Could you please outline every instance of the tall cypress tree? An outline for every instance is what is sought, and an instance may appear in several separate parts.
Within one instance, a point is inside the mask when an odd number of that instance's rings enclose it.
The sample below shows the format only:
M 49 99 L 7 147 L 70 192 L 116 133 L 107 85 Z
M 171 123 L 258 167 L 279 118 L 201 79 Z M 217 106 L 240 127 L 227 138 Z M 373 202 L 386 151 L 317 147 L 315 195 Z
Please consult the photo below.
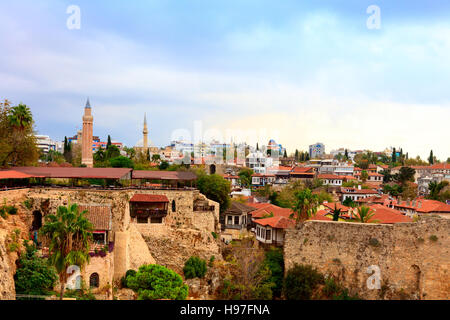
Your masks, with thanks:
M 106 150 L 107 149 L 111 146 L 111 138 L 109 134 L 108 137 Z
M 434 164 L 434 159 L 433 152 L 431 149 L 430 154 L 430 155 L 428 159 L 429 164 L 432 165 Z
M 396 150 L 397 149 L 393 148 L 392 157 L 392 161 L 394 164 L 397 160 L 396 155 Z

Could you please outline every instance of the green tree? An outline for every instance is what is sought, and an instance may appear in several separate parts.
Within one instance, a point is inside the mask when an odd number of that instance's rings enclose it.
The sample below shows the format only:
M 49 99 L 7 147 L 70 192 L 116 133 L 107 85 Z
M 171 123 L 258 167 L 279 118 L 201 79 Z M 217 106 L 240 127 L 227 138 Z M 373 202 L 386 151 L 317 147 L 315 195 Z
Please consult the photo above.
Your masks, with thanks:
M 160 299 L 183 300 L 187 298 L 188 292 L 188 286 L 183 283 L 182 277 L 172 270 L 160 265 L 151 264 L 149 265 L 142 265 L 134 276 L 132 275 L 127 276 L 127 287 L 130 288 L 136 292 L 138 296 L 138 300 L 153 300 Z
M 240 181 L 242 185 L 246 187 L 250 187 L 252 182 L 252 176 L 254 173 L 254 171 L 252 169 L 248 168 L 243 168 L 239 171 L 238 176 L 240 177 Z
M 67 268 L 72 265 L 76 265 L 81 268 L 90 261 L 89 250 L 92 237 L 93 226 L 85 216 L 88 211 L 79 212 L 78 204 L 69 204 L 67 207 L 63 206 L 58 207 L 56 215 L 50 214 L 45 216 L 46 221 L 39 232 L 50 240 L 49 249 L 49 261 L 50 265 L 54 266 L 58 274 L 61 287 L 60 298 L 62 300 L 66 283 L 68 277 Z
M 206 261 L 198 257 L 194 256 L 192 256 L 187 260 L 183 269 L 184 274 L 186 279 L 199 278 L 204 278 L 205 275 L 207 271 L 206 262 Z
M 319 285 L 324 284 L 324 279 L 323 275 L 310 265 L 301 265 L 295 264 L 294 267 L 289 270 L 288 271 L 284 280 L 284 294 L 287 300 L 309 300 L 313 297 L 313 293 L 318 289 Z
M 287 158 L 287 152 L 285 148 L 284 153 L 284 158 Z
M 155 162 L 159 161 L 161 159 L 159 154 L 153 154 L 151 158 L 152 161 Z
M 361 179 L 364 184 L 368 179 L 368 177 L 369 177 L 367 172 L 366 170 L 362 170 L 361 175 Z
M 294 204 L 292 210 L 294 211 L 293 216 L 297 223 L 302 222 L 307 220 L 311 217 L 316 214 L 318 205 L 319 205 L 319 201 L 318 196 L 312 193 L 309 188 L 303 190 L 297 191 L 294 196 L 295 196 Z
M 110 146 L 106 148 L 105 159 L 106 160 L 107 160 L 121 156 L 119 148 L 115 145 L 110 145 Z
M 265 259 L 263 263 L 265 267 L 267 267 L 270 271 L 270 276 L 267 280 L 271 283 L 273 283 L 272 288 L 272 292 L 274 297 L 280 297 L 282 292 L 283 285 L 284 269 L 284 265 L 283 250 L 280 248 L 271 248 L 265 252 Z
M 33 125 L 34 123 L 30 109 L 25 104 L 20 104 L 17 106 L 11 108 L 8 99 L 3 102 L 0 102 L 0 167 L 13 166 L 27 166 L 35 164 L 39 158 L 39 150 L 36 144 L 36 139 L 34 135 Z
M 221 176 L 217 174 L 210 175 L 204 175 L 199 178 L 197 182 L 197 186 L 201 193 L 205 195 L 208 198 L 219 203 L 220 205 L 220 212 L 223 213 L 229 207 L 231 200 L 229 195 L 231 191 L 231 187 L 230 183 Z
M 166 161 L 162 161 L 159 165 L 159 167 L 158 165 L 159 170 L 165 170 L 169 167 L 169 163 Z
M 15 275 L 14 276 L 16 294 L 39 295 L 48 295 L 56 283 L 57 275 L 54 268 L 48 265 L 47 259 L 43 259 L 37 256 L 37 250 L 34 244 L 29 244 L 24 240 L 25 250 L 20 256 L 18 263 L 18 267 Z
M 396 179 L 400 184 L 404 185 L 407 181 L 414 182 L 415 173 L 416 173 L 415 169 L 414 169 L 410 167 L 401 167 L 399 171 L 399 173 L 396 177 Z
M 354 219 L 355 219 L 355 221 L 363 223 L 368 223 L 370 219 L 374 216 L 375 212 L 371 209 L 370 208 L 365 206 L 360 206 L 362 207 L 358 207 L 357 212 Z M 374 222 L 376 221 L 372 221 L 370 222 Z
M 434 159 L 433 152 L 431 149 L 430 154 L 430 155 L 428 159 L 429 164 L 432 165 L 434 164 Z
M 127 157 L 122 156 L 118 156 L 109 160 L 110 166 L 114 168 L 133 168 L 134 166 L 134 164 L 132 160 Z
M 106 149 L 109 149 L 107 148 L 111 147 L 112 143 L 111 142 L 111 138 L 109 134 L 108 136 Z

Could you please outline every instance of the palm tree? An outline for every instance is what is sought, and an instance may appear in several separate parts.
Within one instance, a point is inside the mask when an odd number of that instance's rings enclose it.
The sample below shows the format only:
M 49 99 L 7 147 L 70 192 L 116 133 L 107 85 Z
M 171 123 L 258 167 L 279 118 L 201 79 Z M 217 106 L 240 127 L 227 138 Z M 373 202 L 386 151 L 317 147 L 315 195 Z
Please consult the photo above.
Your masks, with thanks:
M 56 215 L 52 214 L 46 216 L 46 222 L 40 232 L 42 235 L 47 236 L 50 242 L 49 247 L 49 263 L 55 267 L 58 274 L 61 287 L 60 298 L 62 301 L 66 284 L 68 277 L 67 268 L 72 265 L 77 265 L 82 269 L 85 264 L 90 261 L 89 251 L 90 241 L 92 237 L 93 226 L 85 216 L 86 210 L 80 213 L 77 204 L 69 204 L 67 207 L 63 206 L 58 207 Z
M 375 212 L 375 211 L 366 206 L 362 206 L 358 208 L 357 213 L 355 217 L 355 220 L 358 222 L 364 223 L 368 223 L 370 219 L 374 216 Z M 370 222 L 377 222 L 374 220 Z
M 334 210 L 332 212 L 333 217 L 333 221 L 339 221 L 339 218 L 341 214 L 341 209 L 337 209 L 336 204 L 335 205 Z
M 11 113 L 8 117 L 11 126 L 16 128 L 22 131 L 24 129 L 32 124 L 33 120 L 31 112 L 29 108 L 24 104 L 19 104 L 19 105 L 12 108 Z
M 318 196 L 312 193 L 310 189 L 306 189 L 296 192 L 294 205 L 291 209 L 295 212 L 290 216 L 295 218 L 297 223 L 302 222 L 308 220 L 312 216 L 316 214 L 319 203 Z

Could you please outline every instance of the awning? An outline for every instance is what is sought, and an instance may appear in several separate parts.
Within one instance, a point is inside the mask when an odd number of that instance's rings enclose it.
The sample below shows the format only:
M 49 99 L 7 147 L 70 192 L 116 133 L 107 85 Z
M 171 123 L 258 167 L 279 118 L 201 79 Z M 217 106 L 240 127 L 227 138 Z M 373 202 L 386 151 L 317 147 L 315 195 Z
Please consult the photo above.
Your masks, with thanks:
M 148 203 L 155 202 L 163 202 L 167 203 L 169 202 L 168 198 L 164 195 L 160 195 L 144 194 L 136 194 L 131 198 L 130 202 L 144 202 Z

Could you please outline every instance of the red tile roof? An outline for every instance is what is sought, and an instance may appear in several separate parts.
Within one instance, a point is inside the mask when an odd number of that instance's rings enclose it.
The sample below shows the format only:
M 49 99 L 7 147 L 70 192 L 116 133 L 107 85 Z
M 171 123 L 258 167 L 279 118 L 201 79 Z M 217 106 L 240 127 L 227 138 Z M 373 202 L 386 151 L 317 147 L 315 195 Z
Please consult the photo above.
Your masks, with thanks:
M 351 209 L 350 208 L 338 202 L 336 203 L 323 203 L 324 206 L 332 210 L 334 210 L 336 205 L 336 207 L 337 209 L 341 209 L 341 212 L 347 212 Z
M 295 226 L 295 222 L 293 219 L 287 218 L 283 216 L 275 216 L 273 217 L 255 220 L 255 224 L 256 223 L 263 226 L 269 226 L 273 228 L 281 229 L 285 229 L 294 227 Z
M 290 217 L 290 216 L 293 212 L 291 209 L 287 208 L 282 208 L 269 203 L 250 203 L 246 205 L 248 205 L 257 209 L 257 210 L 254 211 L 250 213 L 252 217 L 256 219 L 273 214 L 273 216 L 279 216 Z
M 317 212 L 315 216 L 312 216 L 309 220 L 329 221 L 333 221 L 332 220 L 331 218 L 326 216 L 330 212 L 327 210 L 321 210 Z
M 169 202 L 168 198 L 164 195 L 160 195 L 144 194 L 135 194 L 130 200 L 130 202 Z
M 37 176 L 27 174 L 22 172 L 20 172 L 13 170 L 0 170 L 0 179 L 20 179 L 36 177 Z
M 368 206 L 375 212 L 374 216 L 368 221 L 371 222 L 375 221 L 378 223 L 389 224 L 393 223 L 406 222 L 412 222 L 412 219 L 410 217 L 403 215 L 400 211 L 378 204 Z
M 76 167 L 15 167 L 14 170 L 27 174 L 35 176 L 39 176 L 47 178 L 72 178 L 87 179 L 91 178 L 102 179 L 122 179 L 126 177 L 133 169 L 127 168 L 98 168 Z
M 291 170 L 291 174 L 314 174 L 314 169 L 311 167 L 295 167 Z
M 82 205 L 78 205 L 79 212 L 86 210 L 88 211 L 86 215 L 87 219 L 94 225 L 94 230 L 112 230 L 111 223 L 111 211 L 109 206 L 98 206 Z

